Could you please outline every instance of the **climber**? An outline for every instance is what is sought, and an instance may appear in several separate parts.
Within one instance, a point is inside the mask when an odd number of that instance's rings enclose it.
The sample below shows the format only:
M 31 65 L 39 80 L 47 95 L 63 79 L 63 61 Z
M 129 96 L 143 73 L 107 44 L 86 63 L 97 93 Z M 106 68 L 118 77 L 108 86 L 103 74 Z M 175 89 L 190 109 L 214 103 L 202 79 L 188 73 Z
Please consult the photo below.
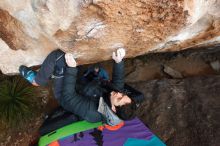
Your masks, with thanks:
M 54 94 L 60 105 L 66 110 L 71 112 L 75 114 L 81 118 L 91 122 L 105 121 L 110 125 L 115 125 L 119 123 L 120 119 L 125 120 L 129 119 L 133 117 L 133 112 L 136 105 L 134 101 L 129 97 L 125 94 L 123 94 L 124 82 L 124 63 L 123 59 L 125 55 L 125 49 L 121 48 L 114 52 L 113 51 L 112 57 L 114 61 L 112 78 L 112 82 L 103 89 L 95 80 L 85 85 L 81 91 L 82 92 L 76 92 L 77 86 L 76 82 L 77 76 L 77 64 L 71 53 L 65 53 L 60 50 L 56 50 L 49 54 L 43 63 L 38 73 L 25 66 L 20 66 L 19 70 L 21 75 L 33 85 L 37 86 L 42 85 L 46 85 L 50 78 L 54 78 Z
M 107 82 L 109 81 L 109 77 L 107 72 L 98 64 L 97 64 L 93 66 L 88 68 L 83 75 L 82 80 L 82 81 L 86 83 L 91 81 L 95 80 L 103 82 Z

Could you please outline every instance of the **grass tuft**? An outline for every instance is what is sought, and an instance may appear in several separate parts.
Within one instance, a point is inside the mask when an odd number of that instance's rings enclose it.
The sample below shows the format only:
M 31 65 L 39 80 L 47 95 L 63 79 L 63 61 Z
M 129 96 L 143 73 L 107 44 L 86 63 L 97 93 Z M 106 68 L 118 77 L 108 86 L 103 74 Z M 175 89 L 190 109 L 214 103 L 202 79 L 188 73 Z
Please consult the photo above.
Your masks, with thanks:
M 34 86 L 32 86 L 27 82 L 21 78 L 16 76 L 14 76 L 0 81 L 0 119 L 5 123 L 13 127 L 18 127 L 23 123 L 30 119 L 36 109 L 34 104 L 36 96 Z

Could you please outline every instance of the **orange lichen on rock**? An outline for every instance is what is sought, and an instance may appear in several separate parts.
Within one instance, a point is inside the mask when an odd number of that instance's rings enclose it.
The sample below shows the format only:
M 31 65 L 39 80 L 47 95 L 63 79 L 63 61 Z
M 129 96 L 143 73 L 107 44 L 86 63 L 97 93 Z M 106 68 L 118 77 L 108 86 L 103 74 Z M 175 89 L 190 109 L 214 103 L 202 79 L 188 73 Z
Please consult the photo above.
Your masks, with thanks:
M 13 18 L 8 12 L 1 9 L 0 10 L 0 38 L 6 42 L 10 48 L 16 50 L 18 48 L 22 48 L 24 49 L 22 42 L 18 38 L 22 36 L 16 35 L 16 32 L 20 32 L 19 31 L 17 31 L 22 29 L 22 26 L 17 19 Z
M 157 42 L 159 40 L 164 40 L 168 36 L 174 34 L 178 30 L 183 27 L 186 19 L 184 14 L 183 7 L 183 0 L 154 0 L 146 1 L 140 0 L 136 1 L 128 0 L 120 0 L 112 2 L 108 1 L 104 1 L 98 4 L 103 10 L 106 21 L 111 24 L 115 26 L 115 27 L 123 25 L 125 26 L 125 31 L 132 31 L 133 37 L 128 42 L 133 42 L 140 41 L 137 43 L 146 42 L 142 38 L 148 38 L 147 43 Z M 131 28 L 127 30 L 126 28 Z

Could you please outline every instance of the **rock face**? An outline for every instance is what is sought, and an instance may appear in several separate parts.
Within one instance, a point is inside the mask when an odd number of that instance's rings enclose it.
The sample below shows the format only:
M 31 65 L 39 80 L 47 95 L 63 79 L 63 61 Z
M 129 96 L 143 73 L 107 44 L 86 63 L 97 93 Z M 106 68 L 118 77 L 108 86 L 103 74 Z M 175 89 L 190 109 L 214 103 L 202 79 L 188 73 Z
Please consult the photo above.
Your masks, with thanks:
M 145 82 L 135 83 L 131 84 L 136 88 L 143 92 L 145 96 L 145 100 L 140 107 L 137 113 L 138 117 L 144 121 L 150 128 L 154 132 L 169 146 L 213 146 L 218 145 L 219 141 L 219 114 L 218 110 L 219 106 L 220 82 L 220 76 L 210 76 L 208 77 L 200 77 L 184 79 L 174 80 L 167 79 L 161 80 L 156 80 Z
M 24 64 L 29 66 L 41 64 L 48 53 L 57 48 L 61 48 L 62 50 L 72 52 L 78 60 L 80 64 L 86 64 L 110 59 L 111 52 L 118 47 L 127 47 L 127 57 L 132 57 L 149 52 L 172 51 L 176 51 L 188 48 L 194 46 L 201 46 L 219 43 L 220 39 L 219 35 L 220 31 L 220 1 L 218 0 L 132 0 L 61 0 L 2 0 L 0 2 L 0 69 L 5 73 L 16 73 L 19 65 Z

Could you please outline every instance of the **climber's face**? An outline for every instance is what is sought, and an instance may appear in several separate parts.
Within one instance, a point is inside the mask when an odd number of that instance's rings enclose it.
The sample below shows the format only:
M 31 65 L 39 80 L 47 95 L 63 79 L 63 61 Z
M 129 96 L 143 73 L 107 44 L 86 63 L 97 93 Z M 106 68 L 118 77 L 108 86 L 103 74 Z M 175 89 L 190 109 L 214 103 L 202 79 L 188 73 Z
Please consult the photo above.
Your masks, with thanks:
M 99 72 L 99 68 L 97 67 L 98 68 L 94 68 L 95 73 L 98 73 Z
M 110 96 L 111 104 L 115 106 L 120 106 L 125 105 L 131 103 L 131 99 L 126 95 L 122 93 L 118 92 L 112 91 Z

